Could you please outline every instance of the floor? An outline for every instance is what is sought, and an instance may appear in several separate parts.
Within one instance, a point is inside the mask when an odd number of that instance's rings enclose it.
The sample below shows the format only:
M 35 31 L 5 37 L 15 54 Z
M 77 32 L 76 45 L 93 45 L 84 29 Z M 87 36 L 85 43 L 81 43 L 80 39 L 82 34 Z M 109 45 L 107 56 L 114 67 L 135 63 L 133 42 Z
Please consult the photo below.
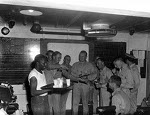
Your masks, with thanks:
M 83 115 L 83 107 L 81 106 L 79 106 L 79 110 L 78 115 Z M 92 110 L 93 112 L 92 108 L 94 107 L 90 106 L 89 107 L 89 115 L 93 115 L 93 113 Z M 66 113 L 66 115 L 72 115 L 72 110 L 67 110 Z M 32 115 L 32 114 L 28 112 L 27 114 L 27 112 L 23 114 L 26 115 Z
M 138 111 L 133 115 L 150 115 L 150 106 L 149 108 L 144 108 L 136 110 Z M 89 115 L 115 115 L 111 112 L 107 112 L 99 114 L 93 114 L 92 109 L 93 108 L 91 104 L 91 107 L 89 104 Z M 79 106 L 79 110 L 78 115 L 83 115 L 83 107 L 81 106 Z M 66 115 L 72 115 L 72 111 L 71 110 L 67 110 L 66 113 Z M 24 115 L 33 115 L 29 113 L 28 113 L 24 113 Z

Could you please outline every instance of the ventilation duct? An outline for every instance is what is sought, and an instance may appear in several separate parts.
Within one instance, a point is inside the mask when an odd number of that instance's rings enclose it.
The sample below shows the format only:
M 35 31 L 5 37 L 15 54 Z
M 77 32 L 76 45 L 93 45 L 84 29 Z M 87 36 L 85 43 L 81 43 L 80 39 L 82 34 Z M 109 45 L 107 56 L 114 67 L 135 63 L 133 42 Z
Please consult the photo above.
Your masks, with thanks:
M 62 35 L 68 35 L 81 36 L 81 30 L 79 29 L 75 29 L 71 28 L 73 29 L 69 28 L 71 29 L 67 28 L 60 28 L 46 27 L 42 27 L 39 33 L 40 34 L 49 34 Z
M 112 37 L 116 35 L 117 34 L 117 30 L 113 28 L 111 28 L 110 29 L 109 24 L 93 24 L 89 26 L 88 24 L 88 26 L 86 25 L 83 26 L 83 30 L 85 30 L 85 36 L 88 37 L 103 37 L 101 38 L 108 37 L 106 38 L 111 37 Z

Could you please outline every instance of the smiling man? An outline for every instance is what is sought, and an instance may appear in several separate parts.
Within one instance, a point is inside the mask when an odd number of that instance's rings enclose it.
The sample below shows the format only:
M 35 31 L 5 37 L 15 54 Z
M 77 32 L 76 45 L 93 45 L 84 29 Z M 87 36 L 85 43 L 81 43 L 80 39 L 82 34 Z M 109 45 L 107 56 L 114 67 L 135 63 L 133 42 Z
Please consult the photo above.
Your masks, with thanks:
M 92 63 L 88 62 L 87 62 L 86 58 L 87 60 L 87 52 L 85 51 L 81 51 L 79 54 L 79 61 L 73 64 L 71 71 L 71 73 L 74 77 L 78 79 L 78 82 L 75 82 L 73 88 L 73 115 L 78 115 L 78 107 L 80 100 L 80 98 L 82 98 L 83 108 L 83 115 L 88 115 L 89 111 L 88 104 L 89 93 L 90 85 L 89 81 L 91 81 L 95 79 L 97 74 L 96 75 L 95 69 Z
M 41 87 L 46 85 L 46 81 L 44 72 L 42 71 L 45 69 L 46 63 L 46 57 L 44 55 L 40 54 L 36 56 L 34 60 L 35 66 L 30 73 L 28 79 L 30 84 L 31 96 L 32 96 L 31 101 L 31 106 L 33 114 L 34 115 L 48 115 L 50 114 L 49 111 L 48 96 L 47 95 L 49 90 L 42 90 Z

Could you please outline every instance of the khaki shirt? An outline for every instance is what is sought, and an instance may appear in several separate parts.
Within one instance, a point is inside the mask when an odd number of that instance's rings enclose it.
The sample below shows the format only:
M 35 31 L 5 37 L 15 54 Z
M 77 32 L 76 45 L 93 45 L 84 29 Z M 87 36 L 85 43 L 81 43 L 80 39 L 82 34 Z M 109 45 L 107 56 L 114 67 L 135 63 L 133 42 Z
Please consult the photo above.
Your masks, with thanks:
M 131 106 L 130 101 L 128 95 L 119 88 L 115 90 L 112 95 L 113 96 L 112 99 L 112 105 L 116 106 L 116 115 L 120 114 L 118 113 L 124 114 L 128 114 L 130 112 L 130 108 Z
M 134 85 L 133 78 L 131 71 L 127 65 L 128 64 L 124 64 L 122 68 L 118 73 L 118 77 L 119 75 L 121 77 L 121 81 L 122 81 L 121 87 L 126 88 L 128 89 L 133 88 Z
M 106 88 L 106 86 L 108 82 L 108 81 L 113 74 L 111 70 L 105 66 L 103 69 L 103 70 L 98 71 L 98 79 L 100 80 L 100 84 L 101 83 L 103 88 Z
M 49 84 L 53 83 L 54 78 L 53 80 L 53 78 L 54 74 L 53 76 L 53 71 L 46 69 L 44 71 L 47 84 Z M 49 61 L 47 62 L 47 66 L 49 65 L 53 62 Z M 47 67 L 47 68 L 48 68 L 49 67 Z
M 58 71 L 57 70 L 57 69 L 50 70 L 46 69 L 44 71 L 47 84 L 49 84 L 53 83 L 53 80 L 59 78 L 63 77 L 62 76 L 62 72 Z M 49 65 L 53 63 L 51 62 L 46 63 L 49 64 Z
M 77 62 L 75 63 L 74 63 L 71 69 L 71 73 L 73 76 L 78 78 L 80 75 L 88 75 L 87 78 L 87 79 L 91 81 L 95 79 L 97 74 L 96 75 L 95 69 L 92 63 L 88 62 Z
M 63 63 L 62 65 L 66 66 L 67 68 L 68 66 L 68 70 L 65 71 L 68 73 L 68 74 L 67 78 L 68 77 L 67 79 L 71 79 L 71 77 L 72 76 L 68 75 L 71 74 L 71 70 L 72 66 L 70 65 L 66 65 Z M 66 77 L 66 76 L 62 74 L 63 79 L 66 80 Z
M 130 67 L 133 78 L 134 84 L 134 89 L 137 90 L 139 88 L 140 84 L 140 80 L 141 76 L 137 66 L 134 64 L 133 63 Z

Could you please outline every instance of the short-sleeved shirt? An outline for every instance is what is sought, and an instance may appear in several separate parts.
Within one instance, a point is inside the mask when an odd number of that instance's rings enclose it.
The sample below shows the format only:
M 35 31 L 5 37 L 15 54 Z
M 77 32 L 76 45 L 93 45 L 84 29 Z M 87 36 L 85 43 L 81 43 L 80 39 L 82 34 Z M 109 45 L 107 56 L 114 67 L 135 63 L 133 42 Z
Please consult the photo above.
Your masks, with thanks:
M 140 78 L 141 76 L 137 66 L 134 64 L 133 63 L 130 67 L 133 78 L 134 84 L 134 89 L 138 89 L 140 85 Z
M 47 84 L 49 84 L 53 83 L 54 77 L 53 79 L 54 74 L 53 70 L 44 70 L 46 80 Z
M 54 77 L 53 79 L 54 73 L 52 70 L 45 69 L 44 72 L 47 84 L 49 84 L 53 83 Z M 48 61 L 47 64 L 47 66 L 53 64 L 52 63 L 52 61 Z M 47 67 L 47 68 L 48 68 L 49 67 Z
M 54 69 L 50 70 L 46 69 L 44 71 L 47 84 L 50 84 L 54 82 L 54 79 L 61 78 L 62 76 L 62 72 L 58 71 L 58 69 Z M 53 61 L 50 61 L 46 64 L 49 65 L 55 65 L 51 62 Z
M 71 74 L 71 70 L 72 66 L 70 65 L 65 65 L 63 62 L 62 65 L 67 66 L 65 67 L 69 67 L 68 68 L 67 72 L 70 74 Z M 62 74 L 63 79 L 66 80 L 66 79 Z
M 49 84 L 54 83 L 54 79 L 61 78 L 62 78 L 62 72 L 61 72 L 56 69 L 52 70 L 46 70 L 44 71 L 47 84 Z
M 120 71 L 119 70 L 118 76 L 122 77 L 121 78 L 122 83 L 121 86 L 128 89 L 133 88 L 134 82 L 133 81 L 133 77 L 131 71 L 127 65 L 125 63 Z
M 117 114 L 121 113 L 124 114 L 128 114 L 130 111 L 131 103 L 130 105 L 130 100 L 127 94 L 119 88 L 115 90 L 112 95 L 113 96 L 112 99 L 112 105 L 116 106 L 116 112 Z
M 93 74 L 95 71 L 95 69 L 92 63 L 88 62 L 78 62 L 74 63 L 71 69 L 71 74 L 76 77 L 79 77 L 79 75 L 86 75 L 84 74 L 89 75 L 88 78 L 88 80 L 94 80 L 96 78 L 96 74 L 97 73 Z
M 45 72 L 41 73 L 39 72 L 35 69 L 33 69 L 29 74 L 28 79 L 30 84 L 30 80 L 33 76 L 34 77 L 37 79 L 37 85 L 36 90 L 42 90 L 41 87 L 46 85 L 46 81 L 44 73 Z M 46 93 L 42 94 L 39 96 L 44 96 L 48 94 Z
M 108 81 L 112 75 L 113 75 L 111 70 L 105 66 L 102 70 L 98 71 L 98 78 L 100 81 L 100 82 L 103 86 L 103 88 L 106 88 L 106 83 L 107 85 Z

